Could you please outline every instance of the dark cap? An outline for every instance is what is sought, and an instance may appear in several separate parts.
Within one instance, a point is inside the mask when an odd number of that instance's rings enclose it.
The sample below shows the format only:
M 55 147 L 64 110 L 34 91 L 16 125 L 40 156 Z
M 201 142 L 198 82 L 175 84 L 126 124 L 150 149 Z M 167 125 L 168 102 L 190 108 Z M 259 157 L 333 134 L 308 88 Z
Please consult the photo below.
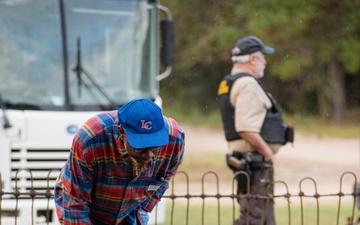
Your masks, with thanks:
M 260 51 L 265 54 L 272 54 L 276 51 L 273 48 L 265 46 L 260 39 L 254 36 L 247 36 L 247 37 L 240 39 L 237 43 L 232 51 L 232 55 L 235 56 L 243 55 L 247 55 L 255 52 Z
M 168 133 L 168 129 L 164 121 L 161 109 L 152 101 L 148 99 L 134 99 L 121 107 L 118 111 L 118 116 L 120 125 L 125 129 L 126 137 L 130 145 L 134 148 L 146 148 L 163 146 L 168 144 L 169 138 Z

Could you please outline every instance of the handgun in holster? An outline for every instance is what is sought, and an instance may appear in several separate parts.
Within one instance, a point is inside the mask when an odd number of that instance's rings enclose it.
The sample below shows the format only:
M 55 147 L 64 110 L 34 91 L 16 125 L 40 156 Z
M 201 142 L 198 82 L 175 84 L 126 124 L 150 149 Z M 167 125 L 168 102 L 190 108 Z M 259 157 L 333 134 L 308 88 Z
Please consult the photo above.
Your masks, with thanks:
M 231 154 L 226 154 L 226 162 L 228 167 L 235 173 L 241 171 L 247 173 L 250 179 L 250 183 L 251 185 L 253 180 L 252 177 L 253 171 L 258 169 L 262 169 L 264 165 L 264 159 L 262 155 L 258 153 L 251 153 L 243 154 L 237 151 L 233 151 L 233 153 Z M 242 174 L 237 174 L 236 179 L 238 183 L 238 194 L 242 194 L 247 192 L 247 176 L 246 176 Z

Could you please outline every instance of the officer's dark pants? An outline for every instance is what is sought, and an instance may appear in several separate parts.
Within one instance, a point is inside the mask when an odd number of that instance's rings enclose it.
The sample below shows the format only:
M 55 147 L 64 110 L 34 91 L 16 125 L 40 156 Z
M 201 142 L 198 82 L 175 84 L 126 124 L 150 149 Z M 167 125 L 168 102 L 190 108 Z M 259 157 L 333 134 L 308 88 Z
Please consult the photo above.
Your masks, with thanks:
M 275 225 L 274 208 L 274 201 L 265 199 L 245 198 L 239 198 L 238 201 L 240 205 L 240 218 L 234 221 L 234 225 Z M 251 195 L 268 196 L 273 194 L 273 185 L 274 177 L 273 168 L 271 167 L 253 171 L 252 178 L 253 180 L 250 189 Z M 260 181 L 264 179 L 268 182 L 265 188 L 264 184 Z

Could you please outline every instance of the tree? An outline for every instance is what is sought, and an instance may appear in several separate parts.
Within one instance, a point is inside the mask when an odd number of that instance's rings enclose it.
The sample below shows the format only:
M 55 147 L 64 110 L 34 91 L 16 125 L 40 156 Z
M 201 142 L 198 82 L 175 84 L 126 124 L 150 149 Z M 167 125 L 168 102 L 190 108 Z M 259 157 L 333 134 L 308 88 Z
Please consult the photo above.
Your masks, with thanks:
M 200 107 L 204 105 L 215 106 L 216 91 L 218 83 L 231 69 L 230 53 L 237 40 L 243 36 L 252 35 L 260 37 L 266 44 L 275 48 L 277 52 L 268 58 L 268 67 L 265 78 L 270 83 L 269 90 L 275 92 L 279 90 L 283 93 L 278 100 L 280 104 L 291 112 L 305 111 L 318 113 L 324 117 L 332 116 L 333 121 L 339 124 L 343 123 L 344 111 L 346 107 L 346 81 L 348 76 L 356 76 L 359 80 L 360 62 L 360 15 L 357 11 L 360 7 L 360 1 L 350 0 L 344 2 L 333 0 L 275 0 L 271 1 L 263 0 L 229 0 L 225 1 L 211 0 L 188 0 L 176 1 L 164 0 L 163 2 L 171 8 L 176 19 L 176 47 L 177 53 L 174 69 L 173 86 L 176 91 L 171 94 L 190 99 Z
M 270 40 L 274 43 L 276 49 L 280 49 L 280 59 L 277 55 L 271 65 L 271 75 L 277 76 L 286 82 L 293 79 L 302 78 L 301 83 L 305 83 L 303 73 L 321 77 L 314 80 L 313 87 L 310 91 L 316 90 L 319 109 L 322 116 L 333 115 L 333 121 L 339 124 L 343 123 L 344 111 L 346 106 L 345 97 L 344 77 L 346 72 L 355 73 L 360 70 L 360 55 L 353 52 L 360 52 L 359 31 L 360 14 L 356 10 L 360 5 L 359 1 L 352 0 L 344 2 L 340 2 L 335 0 L 313 0 L 303 1 L 295 0 L 291 1 L 281 0 L 273 1 L 260 0 L 256 1 L 247 1 L 237 6 L 237 15 L 241 15 L 241 18 L 255 18 L 248 23 L 248 31 Z M 328 102 L 332 103 L 333 109 L 329 110 Z M 251 6 L 252 10 L 245 10 Z

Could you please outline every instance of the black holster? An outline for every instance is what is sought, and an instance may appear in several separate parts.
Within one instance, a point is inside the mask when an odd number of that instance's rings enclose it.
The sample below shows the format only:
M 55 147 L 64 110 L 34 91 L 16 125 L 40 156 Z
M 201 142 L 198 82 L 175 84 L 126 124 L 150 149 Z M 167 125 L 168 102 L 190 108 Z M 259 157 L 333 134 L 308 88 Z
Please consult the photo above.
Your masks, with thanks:
M 251 186 L 253 180 L 252 177 L 253 171 L 256 170 L 263 169 L 264 165 L 264 157 L 260 154 L 256 152 L 244 154 L 234 150 L 232 154 L 226 154 L 226 161 L 227 165 L 234 173 L 234 174 L 240 171 L 241 171 L 245 172 L 248 176 L 250 180 L 250 184 Z M 239 194 L 243 194 L 247 192 L 247 188 L 248 178 L 243 174 L 239 174 L 234 178 L 237 180 L 238 184 L 238 188 L 237 193 Z
M 294 139 L 295 131 L 293 127 L 288 125 L 285 129 L 285 145 L 288 141 L 289 142 L 293 143 L 294 141 Z

